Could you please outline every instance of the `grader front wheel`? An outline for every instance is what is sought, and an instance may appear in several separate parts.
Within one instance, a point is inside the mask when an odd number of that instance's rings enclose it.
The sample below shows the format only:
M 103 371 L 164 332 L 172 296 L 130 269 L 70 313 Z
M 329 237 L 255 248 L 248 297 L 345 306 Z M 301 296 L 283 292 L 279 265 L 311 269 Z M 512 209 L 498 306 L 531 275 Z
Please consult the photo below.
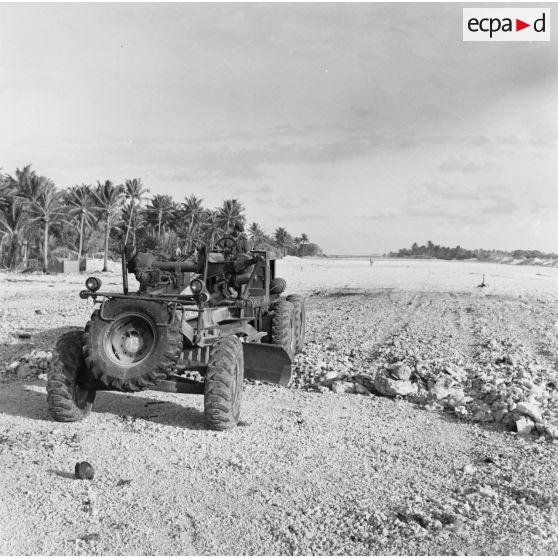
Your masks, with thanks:
M 240 415 L 244 374 L 244 360 L 242 343 L 237 337 L 232 336 L 219 339 L 211 348 L 208 366 L 205 378 L 204 399 L 204 409 L 207 422 L 210 428 L 214 430 L 229 430 L 237 425 Z
M 51 366 L 48 372 L 47 385 L 47 403 L 50 414 L 58 422 L 74 422 L 82 420 L 89 415 L 96 396 L 96 390 L 79 386 L 81 382 L 87 381 L 87 371 L 82 352 L 82 344 L 83 332 L 76 330 L 63 334 L 57 341 Z

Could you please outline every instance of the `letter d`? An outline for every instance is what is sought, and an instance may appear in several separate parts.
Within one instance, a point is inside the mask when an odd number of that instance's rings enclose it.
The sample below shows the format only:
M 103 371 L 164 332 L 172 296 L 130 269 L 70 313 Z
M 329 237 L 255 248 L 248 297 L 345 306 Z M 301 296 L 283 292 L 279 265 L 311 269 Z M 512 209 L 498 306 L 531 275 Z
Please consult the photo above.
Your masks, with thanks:
M 535 32 L 545 32 L 545 13 L 543 13 L 541 18 L 536 19 L 533 25 Z M 540 28 L 539 29 L 539 24 L 541 24 Z

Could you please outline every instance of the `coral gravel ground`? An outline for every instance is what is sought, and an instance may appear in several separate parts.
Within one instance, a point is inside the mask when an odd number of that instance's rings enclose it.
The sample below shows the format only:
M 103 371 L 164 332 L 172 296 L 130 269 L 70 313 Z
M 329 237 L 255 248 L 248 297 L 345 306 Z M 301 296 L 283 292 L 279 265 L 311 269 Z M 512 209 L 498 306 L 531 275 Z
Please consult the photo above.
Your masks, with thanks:
M 50 421 L 46 407 L 45 376 L 54 339 L 70 326 L 84 325 L 92 307 L 76 297 L 84 278 L 1 275 L 0 370 L 0 554 L 557 554 L 558 473 L 554 472 L 558 449 L 552 433 L 556 418 L 556 356 L 558 309 L 554 276 L 544 282 L 533 274 L 538 293 L 529 297 L 527 279 L 514 290 L 484 289 L 447 286 L 437 291 L 425 278 L 419 288 L 397 268 L 397 288 L 390 288 L 389 270 L 361 269 L 344 279 L 339 266 L 331 270 L 318 261 L 312 281 L 307 279 L 312 262 L 284 264 L 291 292 L 305 292 L 307 299 L 307 345 L 297 358 L 291 388 L 246 384 L 240 428 L 220 434 L 206 429 L 200 396 L 144 392 L 139 394 L 99 393 L 91 416 L 82 423 L 61 424 Z M 415 390 L 406 397 L 378 396 L 375 378 L 405 369 Z M 73 466 L 86 459 L 97 469 L 93 481 L 74 481 Z M 117 289 L 118 275 L 107 274 L 108 286 Z M 531 426 L 523 435 L 516 433 L 518 423 Z M 519 281 L 515 276 L 503 279 L 514 285 Z M 371 279 L 354 280 L 368 272 Z M 525 412 L 540 412 L 536 420 Z

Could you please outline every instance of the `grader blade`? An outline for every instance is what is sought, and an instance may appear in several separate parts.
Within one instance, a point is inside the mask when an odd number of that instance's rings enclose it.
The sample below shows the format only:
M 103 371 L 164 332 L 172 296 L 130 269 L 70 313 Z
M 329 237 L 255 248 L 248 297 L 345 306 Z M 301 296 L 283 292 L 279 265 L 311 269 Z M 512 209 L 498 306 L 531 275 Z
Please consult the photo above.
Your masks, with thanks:
M 288 354 L 282 346 L 260 343 L 243 343 L 244 355 L 244 378 L 275 384 L 286 386 L 289 382 L 291 377 L 291 360 Z

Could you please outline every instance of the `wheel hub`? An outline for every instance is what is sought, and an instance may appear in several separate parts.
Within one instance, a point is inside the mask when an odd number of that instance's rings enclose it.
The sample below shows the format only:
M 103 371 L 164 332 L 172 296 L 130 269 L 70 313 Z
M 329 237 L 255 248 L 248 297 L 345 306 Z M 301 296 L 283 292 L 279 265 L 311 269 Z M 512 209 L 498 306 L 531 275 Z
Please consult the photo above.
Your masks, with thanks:
M 112 324 L 107 333 L 104 344 L 105 350 L 109 358 L 120 365 L 135 365 L 142 361 L 150 355 L 154 348 L 155 344 L 155 329 L 153 325 L 146 317 L 134 314 L 120 316 Z
M 131 356 L 133 356 L 141 350 L 142 344 L 139 334 L 135 331 L 130 331 L 125 334 L 122 341 L 122 348 L 125 353 Z

